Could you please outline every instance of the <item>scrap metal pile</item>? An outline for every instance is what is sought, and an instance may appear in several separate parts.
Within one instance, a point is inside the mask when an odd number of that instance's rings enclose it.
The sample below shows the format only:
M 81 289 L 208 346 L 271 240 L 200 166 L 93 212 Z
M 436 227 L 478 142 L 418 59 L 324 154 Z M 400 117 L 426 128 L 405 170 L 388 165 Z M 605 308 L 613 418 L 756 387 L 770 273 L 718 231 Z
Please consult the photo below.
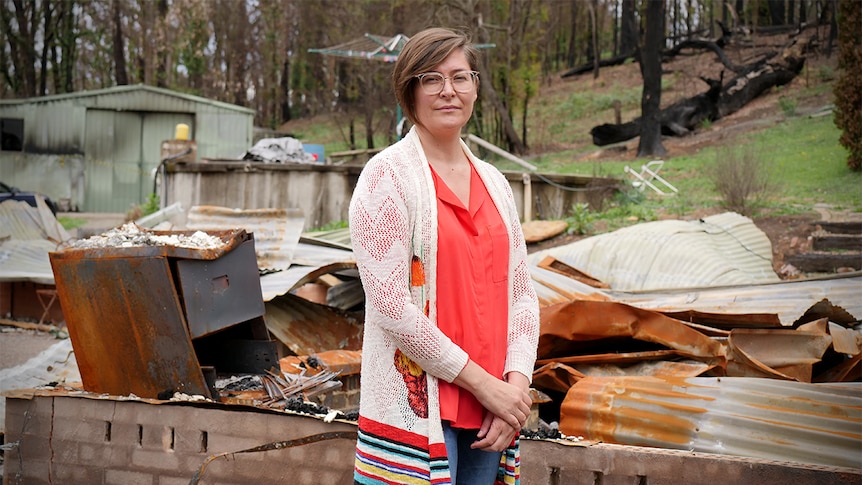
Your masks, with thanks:
M 689 450 L 862 468 L 858 451 L 862 438 L 862 335 L 858 319 L 862 311 L 862 276 L 860 272 L 783 282 L 772 270 L 770 241 L 748 219 L 733 213 L 691 221 L 657 221 L 586 239 L 572 245 L 530 255 L 528 262 L 541 306 L 541 332 L 533 384 L 542 427 L 585 440 Z M 156 280 L 177 286 L 165 301 L 175 305 L 171 330 L 179 335 L 181 324 L 189 326 L 193 342 L 175 338 L 168 349 L 161 340 L 159 350 L 190 358 L 183 386 L 207 390 L 198 369 L 207 370 L 207 362 L 192 362 L 206 341 L 223 358 L 226 350 L 241 352 L 242 347 L 225 347 L 211 337 L 232 333 L 240 323 L 261 323 L 280 346 L 282 357 L 251 379 L 238 374 L 233 380 L 217 380 L 211 397 L 222 402 L 323 414 L 335 409 L 354 417 L 358 399 L 362 336 L 363 292 L 348 243 L 323 242 L 305 234 L 273 272 L 270 265 L 251 269 L 256 280 L 259 272 L 264 308 L 248 308 L 248 315 L 223 321 L 217 329 L 208 324 L 222 313 L 211 310 L 200 316 L 188 297 L 211 285 L 205 271 L 176 276 L 163 271 Z M 231 270 L 245 269 L 252 256 L 240 261 L 232 248 L 249 238 L 221 229 L 219 241 L 231 243 L 225 248 L 206 246 L 206 237 L 190 231 L 177 234 L 197 238 L 201 249 L 137 250 L 137 256 L 178 258 L 180 262 L 204 267 L 227 262 Z M 88 377 L 95 385 L 129 386 L 129 374 L 153 384 L 141 390 L 153 393 L 165 387 L 174 374 L 155 367 L 151 354 L 129 335 L 128 348 L 139 352 L 146 366 L 131 366 L 117 381 L 101 375 Z M 122 246 L 130 242 L 109 232 L 83 246 L 87 259 L 73 262 L 76 269 L 119 253 L 98 244 Z M 78 362 L 92 360 L 93 340 L 77 340 L 70 324 Z M 152 306 L 151 286 L 137 285 L 142 296 L 133 317 Z M 271 217 L 243 226 L 248 234 L 267 233 Z M 307 284 L 322 289 L 313 300 L 300 297 Z M 239 290 L 236 276 L 211 280 Z M 195 228 L 201 231 L 212 221 L 202 212 Z M 202 308 L 220 302 L 215 292 Z M 252 325 L 251 334 L 260 336 L 260 328 Z M 118 335 L 104 336 L 116 345 Z M 246 345 L 246 336 L 231 341 Z M 142 232 L 133 226 L 120 232 Z M 243 291 L 237 301 L 249 300 Z M 79 270 L 67 277 L 83 277 Z

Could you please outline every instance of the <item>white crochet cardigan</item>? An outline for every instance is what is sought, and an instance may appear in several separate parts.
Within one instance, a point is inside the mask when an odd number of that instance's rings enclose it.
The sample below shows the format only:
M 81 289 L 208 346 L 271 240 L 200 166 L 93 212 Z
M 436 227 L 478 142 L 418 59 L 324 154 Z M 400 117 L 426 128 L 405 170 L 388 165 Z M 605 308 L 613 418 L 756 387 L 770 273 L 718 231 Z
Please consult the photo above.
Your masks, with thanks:
M 391 427 L 428 437 L 429 444 L 444 443 L 439 413 L 438 380 L 453 381 L 469 360 L 467 354 L 436 327 L 437 201 L 429 165 L 414 126 L 404 138 L 373 157 L 362 171 L 352 197 L 349 210 L 349 224 L 353 249 L 366 297 L 366 305 L 362 357 L 360 416 Z M 508 286 L 509 300 L 508 348 L 504 372 L 517 371 L 530 378 L 534 367 L 539 329 L 538 303 L 526 261 L 526 248 L 511 188 L 504 176 L 493 166 L 476 158 L 462 140 L 462 148 L 487 188 L 507 227 L 510 241 Z M 427 416 L 418 415 L 411 407 L 407 378 L 395 365 L 398 349 L 427 373 Z M 411 259 L 419 258 L 424 268 L 425 285 L 411 286 Z

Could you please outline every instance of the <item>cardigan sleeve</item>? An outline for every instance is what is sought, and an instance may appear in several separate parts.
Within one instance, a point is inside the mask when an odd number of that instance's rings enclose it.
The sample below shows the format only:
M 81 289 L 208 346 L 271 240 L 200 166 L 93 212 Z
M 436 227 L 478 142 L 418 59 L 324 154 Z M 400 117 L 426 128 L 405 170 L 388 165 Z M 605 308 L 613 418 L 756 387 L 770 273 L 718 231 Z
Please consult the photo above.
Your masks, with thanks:
M 537 347 L 540 328 L 539 308 L 538 301 L 527 261 L 526 245 L 519 219 L 516 210 L 511 224 L 512 244 L 512 262 L 510 266 L 512 273 L 512 294 L 510 310 L 510 320 L 508 338 L 508 349 L 504 373 L 515 371 L 521 372 L 531 381 L 537 355 Z
M 349 209 L 349 225 L 354 254 L 366 297 L 366 325 L 378 327 L 405 354 L 430 374 L 449 382 L 454 380 L 467 363 L 468 357 L 465 351 L 451 341 L 427 316 L 421 303 L 414 301 L 411 291 L 411 262 L 413 258 L 413 234 L 419 196 L 406 181 L 405 171 L 411 168 L 402 162 L 390 150 L 382 152 L 370 160 L 361 174 L 354 190 Z M 375 342 L 364 342 L 369 345 L 379 344 Z

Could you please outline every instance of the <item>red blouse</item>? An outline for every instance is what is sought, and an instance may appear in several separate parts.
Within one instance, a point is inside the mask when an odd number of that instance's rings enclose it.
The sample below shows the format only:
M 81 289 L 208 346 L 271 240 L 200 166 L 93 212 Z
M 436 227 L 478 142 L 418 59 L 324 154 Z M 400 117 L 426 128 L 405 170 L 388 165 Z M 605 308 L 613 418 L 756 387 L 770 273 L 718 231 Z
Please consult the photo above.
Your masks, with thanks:
M 483 182 L 471 164 L 469 211 L 432 168 L 432 174 L 436 190 L 438 214 L 437 325 L 446 335 L 467 352 L 471 359 L 491 374 L 501 378 L 505 366 L 508 320 L 508 296 L 507 287 L 509 244 L 506 227 Z M 472 394 L 456 385 L 440 380 L 441 419 L 450 421 L 453 427 L 479 429 L 482 423 L 485 410 Z

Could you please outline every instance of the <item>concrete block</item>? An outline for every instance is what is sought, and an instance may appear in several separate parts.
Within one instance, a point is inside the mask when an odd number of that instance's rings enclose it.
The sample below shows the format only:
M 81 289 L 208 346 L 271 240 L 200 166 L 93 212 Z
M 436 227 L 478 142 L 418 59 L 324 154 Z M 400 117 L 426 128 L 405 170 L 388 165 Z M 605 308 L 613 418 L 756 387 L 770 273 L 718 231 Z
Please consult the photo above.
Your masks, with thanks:
M 132 452 L 130 465 L 135 469 L 155 471 L 174 471 L 178 469 L 181 462 L 180 458 L 174 452 L 161 450 L 156 450 L 140 449 Z
M 105 476 L 104 485 L 155 485 L 155 478 L 152 474 L 139 472 L 135 472 L 124 469 L 110 469 L 105 472 Z
M 79 466 L 54 466 L 51 474 L 51 478 L 54 483 L 83 484 L 99 484 L 103 483 L 104 472 L 99 467 Z

